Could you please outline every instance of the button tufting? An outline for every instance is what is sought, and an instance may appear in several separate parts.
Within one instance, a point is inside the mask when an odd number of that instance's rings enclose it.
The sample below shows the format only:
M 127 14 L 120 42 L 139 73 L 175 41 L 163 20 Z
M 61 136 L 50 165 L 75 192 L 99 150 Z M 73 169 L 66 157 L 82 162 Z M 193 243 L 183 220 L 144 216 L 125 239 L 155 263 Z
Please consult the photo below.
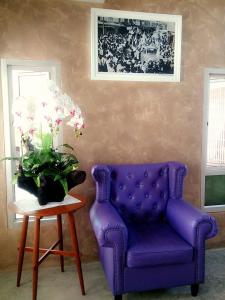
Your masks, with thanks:
M 166 175 L 166 173 L 168 169 L 166 166 L 165 168 L 162 168 L 159 173 L 159 174 L 161 177 L 165 175 Z
M 128 173 L 127 176 L 127 178 L 132 179 L 133 175 L 132 173 Z
M 113 199 L 116 199 L 113 201 L 118 202 L 119 200 L 119 196 L 117 196 Z
M 156 210 L 158 206 L 157 203 L 154 203 L 152 206 L 153 209 Z
M 132 223 L 147 223 L 158 219 L 166 204 L 166 202 L 169 196 L 168 185 L 167 179 L 169 168 L 165 166 L 161 166 L 152 170 L 146 166 L 142 170 L 136 174 L 134 170 L 130 169 L 124 170 L 124 173 L 118 173 L 116 168 L 111 170 L 111 198 L 110 200 L 112 204 L 118 211 L 123 218 Z
M 142 182 L 140 182 L 139 187 L 142 188 L 144 187 L 144 183 Z

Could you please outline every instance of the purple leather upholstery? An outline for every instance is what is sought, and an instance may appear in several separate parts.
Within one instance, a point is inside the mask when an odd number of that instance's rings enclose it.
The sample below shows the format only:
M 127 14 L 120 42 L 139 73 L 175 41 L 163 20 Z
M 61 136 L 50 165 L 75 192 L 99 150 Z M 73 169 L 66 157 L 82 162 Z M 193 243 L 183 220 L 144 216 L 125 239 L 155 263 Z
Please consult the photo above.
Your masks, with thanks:
M 96 199 L 90 211 L 90 219 L 98 242 L 101 261 L 110 287 L 114 295 L 119 295 L 127 292 L 147 290 L 189 284 L 197 284 L 204 281 L 205 257 L 205 240 L 216 235 L 217 229 L 215 219 L 195 208 L 182 199 L 183 189 L 183 180 L 187 170 L 186 166 L 178 162 L 167 162 L 157 164 L 123 165 L 98 165 L 92 168 L 93 177 L 96 182 Z
M 127 249 L 127 266 L 132 268 L 133 267 L 144 267 L 160 265 L 165 265 L 183 263 L 190 263 L 193 259 L 193 247 L 179 236 L 166 222 L 159 222 L 141 226 L 135 226 L 129 227 L 129 245 Z
M 165 211 L 166 206 L 169 194 L 168 181 L 168 167 L 163 164 L 155 164 L 150 167 L 145 165 L 128 165 L 121 168 L 121 166 L 116 166 L 110 167 L 111 174 L 111 178 L 110 201 L 120 214 L 125 220 L 134 223 L 147 223 L 153 221 L 159 220 L 160 217 Z

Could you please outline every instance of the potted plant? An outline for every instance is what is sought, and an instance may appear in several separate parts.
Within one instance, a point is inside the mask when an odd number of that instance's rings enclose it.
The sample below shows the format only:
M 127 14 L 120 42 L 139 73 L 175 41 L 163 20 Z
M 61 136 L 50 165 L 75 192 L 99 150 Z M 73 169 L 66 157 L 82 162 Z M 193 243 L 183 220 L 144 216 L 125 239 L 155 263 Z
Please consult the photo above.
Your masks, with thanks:
M 44 205 L 52 201 L 62 201 L 70 189 L 76 185 L 81 183 L 85 180 L 86 174 L 84 171 L 78 171 L 79 163 L 75 155 L 70 152 L 74 149 L 66 143 L 60 146 L 55 146 L 55 140 L 58 135 L 64 119 L 69 118 L 67 124 L 73 127 L 75 137 L 81 136 L 84 125 L 84 121 L 79 106 L 73 103 L 72 99 L 68 95 L 64 93 L 50 80 L 44 95 L 39 99 L 19 97 L 16 98 L 13 104 L 14 125 L 20 133 L 20 153 L 20 157 L 7 157 L 4 159 L 13 159 L 19 162 L 14 178 L 14 183 L 17 182 L 19 187 L 24 189 L 37 196 L 40 205 Z

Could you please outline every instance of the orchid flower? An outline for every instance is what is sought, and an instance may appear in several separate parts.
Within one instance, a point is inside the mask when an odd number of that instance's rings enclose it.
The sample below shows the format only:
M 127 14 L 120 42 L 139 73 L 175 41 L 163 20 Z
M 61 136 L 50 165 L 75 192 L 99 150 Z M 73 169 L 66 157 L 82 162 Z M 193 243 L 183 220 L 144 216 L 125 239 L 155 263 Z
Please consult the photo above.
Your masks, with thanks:
M 49 132 L 53 135 L 58 134 L 60 126 L 62 126 L 64 119 L 68 119 L 66 124 L 72 127 L 76 135 L 77 136 L 81 134 L 81 131 L 84 126 L 84 119 L 83 119 L 80 107 L 76 104 L 73 101 L 67 94 L 62 92 L 62 91 L 53 81 L 49 80 L 46 85 L 46 89 L 42 95 L 38 97 L 31 96 L 27 97 L 20 96 L 15 99 L 13 103 L 13 108 L 12 110 L 14 118 L 14 125 L 20 133 L 22 138 L 26 137 L 34 141 L 36 132 L 38 136 L 40 130 L 45 133 Z

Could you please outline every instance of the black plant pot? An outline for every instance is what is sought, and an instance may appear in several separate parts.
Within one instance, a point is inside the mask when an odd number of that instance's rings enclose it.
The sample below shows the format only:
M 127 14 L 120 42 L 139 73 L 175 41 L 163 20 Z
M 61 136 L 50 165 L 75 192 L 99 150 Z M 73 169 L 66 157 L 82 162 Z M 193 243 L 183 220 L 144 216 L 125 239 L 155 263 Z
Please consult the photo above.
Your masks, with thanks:
M 32 177 L 19 176 L 18 179 L 18 186 L 23 189 L 24 189 L 37 197 L 40 205 L 44 205 L 48 203 L 49 202 L 60 202 L 64 199 L 65 195 L 65 192 L 60 182 L 59 181 L 55 181 L 50 177 L 46 176 L 42 176 L 41 178 L 40 187 L 37 187 Z M 84 171 L 74 171 L 67 175 L 67 178 L 68 190 L 84 182 L 86 178 L 86 172 Z

